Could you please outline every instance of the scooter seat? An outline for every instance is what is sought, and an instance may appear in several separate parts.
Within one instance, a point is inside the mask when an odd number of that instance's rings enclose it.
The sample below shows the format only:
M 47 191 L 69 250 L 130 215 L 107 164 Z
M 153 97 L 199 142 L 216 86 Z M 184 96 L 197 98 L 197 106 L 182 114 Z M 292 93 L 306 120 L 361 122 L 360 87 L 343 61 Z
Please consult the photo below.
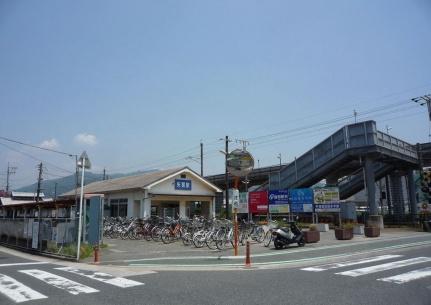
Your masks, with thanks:
M 285 232 L 287 233 L 290 232 L 290 228 L 288 227 L 281 227 L 280 229 Z

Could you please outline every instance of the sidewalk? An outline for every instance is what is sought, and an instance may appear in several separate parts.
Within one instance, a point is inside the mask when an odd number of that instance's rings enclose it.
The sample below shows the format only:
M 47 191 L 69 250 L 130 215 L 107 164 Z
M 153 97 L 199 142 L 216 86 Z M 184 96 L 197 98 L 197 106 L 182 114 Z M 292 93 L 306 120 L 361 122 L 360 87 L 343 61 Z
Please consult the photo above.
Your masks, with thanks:
M 197 249 L 193 246 L 184 246 L 180 240 L 171 244 L 167 244 L 137 240 L 106 239 L 104 242 L 108 244 L 107 248 L 102 249 L 101 254 L 101 264 L 108 265 L 137 265 L 144 266 L 145 264 L 153 266 L 157 264 L 172 265 L 215 264 L 225 263 L 231 261 L 239 262 L 244 260 L 245 250 L 244 246 L 239 246 L 239 256 L 234 257 L 234 248 L 229 248 L 223 251 L 215 250 L 211 250 L 206 247 Z M 282 261 L 286 259 L 303 258 L 312 255 L 334 254 L 349 251 L 361 251 L 378 247 L 390 247 L 395 244 L 408 244 L 414 242 L 431 242 L 431 234 L 417 231 L 410 229 L 389 228 L 382 230 L 380 237 L 374 238 L 368 238 L 362 235 L 355 235 L 352 240 L 336 240 L 333 229 L 328 232 L 321 232 L 320 237 L 320 242 L 306 245 L 300 248 L 295 244 L 286 249 L 280 250 L 275 250 L 272 243 L 269 248 L 252 241 L 250 246 L 252 260 L 256 262 L 273 262 Z M 94 258 L 88 258 L 84 261 L 91 264 Z

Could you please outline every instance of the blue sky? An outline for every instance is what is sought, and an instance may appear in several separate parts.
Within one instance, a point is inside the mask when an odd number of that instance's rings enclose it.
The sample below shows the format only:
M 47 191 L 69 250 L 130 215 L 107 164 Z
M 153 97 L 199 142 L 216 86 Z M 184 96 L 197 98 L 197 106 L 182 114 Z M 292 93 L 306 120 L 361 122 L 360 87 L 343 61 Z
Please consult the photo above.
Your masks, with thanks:
M 281 153 L 283 162 L 289 162 L 345 124 L 353 122 L 353 108 L 358 112 L 358 119 L 374 119 L 382 131 L 388 125 L 391 133 L 412 143 L 428 141 L 429 125 L 425 108 L 409 103 L 409 98 L 431 93 L 431 40 L 431 2 L 427 0 L 397 1 L 392 0 L 338 1 L 145 1 L 0 1 L 0 99 L 2 111 L 0 122 L 0 136 L 78 154 L 86 149 L 92 161 L 94 172 L 101 172 L 105 166 L 109 173 L 188 165 L 198 171 L 199 164 L 185 158 L 198 155 L 200 139 L 205 143 L 205 174 L 220 173 L 224 168 L 224 156 L 217 151 L 224 148 L 224 142 L 217 140 L 228 134 L 232 139 L 250 139 L 249 149 L 262 166 L 278 163 L 277 154 Z M 70 158 L 0 141 L 0 186 L 4 185 L 7 162 L 19 168 L 12 179 L 12 187 L 18 187 L 35 181 L 37 159 L 46 161 L 47 179 L 73 172 L 74 164 Z M 304 132 L 290 131 L 296 127 Z M 269 136 L 282 131 L 281 136 Z

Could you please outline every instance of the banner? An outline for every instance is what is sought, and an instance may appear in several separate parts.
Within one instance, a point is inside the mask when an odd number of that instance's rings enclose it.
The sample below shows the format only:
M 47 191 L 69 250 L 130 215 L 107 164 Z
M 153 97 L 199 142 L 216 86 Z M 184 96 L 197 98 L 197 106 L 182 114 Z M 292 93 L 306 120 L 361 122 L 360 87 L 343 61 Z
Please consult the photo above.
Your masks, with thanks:
M 289 202 L 292 204 L 313 204 L 314 200 L 314 196 L 313 189 L 309 188 L 301 188 L 297 189 L 290 189 L 289 192 Z
M 290 206 L 290 211 L 293 213 L 312 213 L 313 211 L 313 205 L 311 204 L 293 203 Z
M 259 191 L 255 192 L 249 192 L 249 209 L 250 213 L 257 213 L 262 214 L 267 213 L 268 209 L 268 192 L 266 191 Z
M 314 204 L 339 203 L 340 201 L 339 195 L 339 191 L 338 187 L 326 187 L 324 188 L 318 188 L 314 189 Z
M 289 194 L 288 190 L 271 190 L 273 191 L 269 191 L 268 199 L 269 203 L 269 212 L 272 213 L 288 213 L 290 212 L 289 201 Z
M 340 204 L 338 203 L 328 203 L 326 204 L 315 204 L 314 206 L 315 212 L 340 212 Z

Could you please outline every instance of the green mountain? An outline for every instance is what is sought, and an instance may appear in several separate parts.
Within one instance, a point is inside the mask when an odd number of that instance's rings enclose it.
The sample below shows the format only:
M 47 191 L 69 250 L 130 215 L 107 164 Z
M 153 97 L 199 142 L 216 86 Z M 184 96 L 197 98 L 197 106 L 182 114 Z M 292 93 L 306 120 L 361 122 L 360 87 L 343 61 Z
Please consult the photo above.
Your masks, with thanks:
M 55 179 L 43 180 L 41 184 L 42 191 L 46 197 L 52 197 L 54 198 L 57 193 L 57 196 L 74 189 L 76 184 L 76 179 L 75 175 L 72 175 L 64 177 Z M 86 185 L 90 183 L 103 180 L 103 174 L 95 174 L 91 172 L 85 172 L 84 184 Z M 112 179 L 121 177 L 138 175 L 156 171 L 158 170 L 149 170 L 147 171 L 140 171 L 128 173 L 120 173 L 109 175 L 109 179 Z M 32 192 L 37 192 L 37 183 L 35 183 L 30 185 L 19 188 L 13 191 Z M 78 175 L 78 183 L 80 186 L 81 180 L 81 175 Z

